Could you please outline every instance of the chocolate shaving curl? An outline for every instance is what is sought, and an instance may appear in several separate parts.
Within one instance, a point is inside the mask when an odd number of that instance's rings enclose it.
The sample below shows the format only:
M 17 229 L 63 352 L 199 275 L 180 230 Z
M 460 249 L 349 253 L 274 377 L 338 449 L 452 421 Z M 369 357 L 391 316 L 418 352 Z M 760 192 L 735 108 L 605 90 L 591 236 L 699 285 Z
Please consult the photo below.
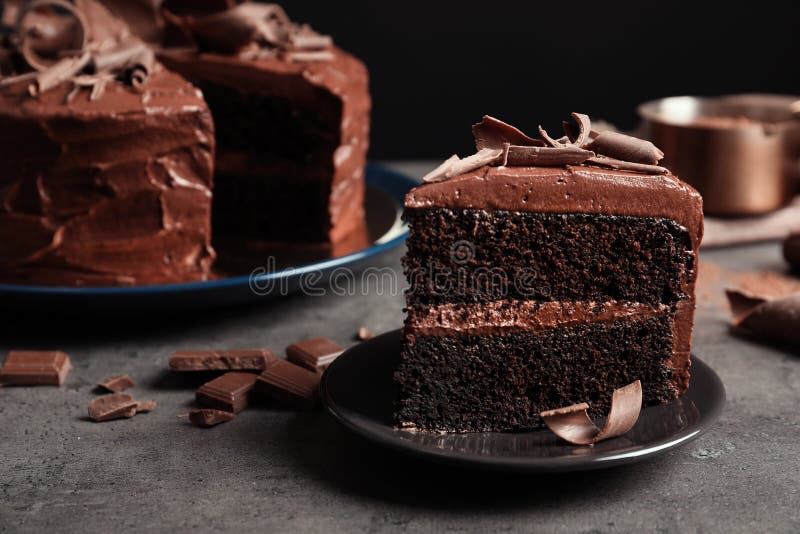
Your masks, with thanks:
M 669 173 L 669 170 L 661 166 L 625 161 L 604 156 L 597 156 L 587 160 L 586 163 L 592 165 L 619 170 L 623 170 L 636 172 L 644 174 L 659 175 Z
M 504 144 L 523 146 L 545 146 L 541 140 L 534 139 L 528 136 L 518 129 L 511 125 L 493 117 L 485 115 L 481 122 L 473 125 L 472 130 L 477 150 L 481 150 L 487 148 L 493 149 L 502 148 Z
M 484 148 L 473 155 L 462 159 L 455 154 L 438 167 L 423 177 L 422 181 L 426 183 L 433 183 L 440 182 L 477 169 L 485 165 L 500 162 L 504 152 L 504 149 L 498 149 Z
M 63 62 L 65 58 L 58 59 L 58 54 L 68 49 L 73 51 L 73 55 L 80 55 L 89 42 L 89 23 L 83 13 L 73 4 L 64 0 L 34 0 L 20 12 L 17 24 L 17 34 L 20 41 L 19 50 L 28 65 L 39 72 L 46 71 L 54 65 Z M 55 14 L 55 10 L 65 11 L 72 19 L 67 21 Z
M 265 59 L 279 52 L 284 53 L 290 61 L 331 61 L 334 56 L 329 50 L 333 45 L 332 39 L 328 36 L 317 33 L 307 25 L 299 25 L 292 22 L 282 8 L 276 4 L 264 4 L 252 2 L 245 2 L 232 8 L 198 17 L 187 16 L 183 17 L 172 16 L 167 19 L 174 25 L 185 27 L 190 35 L 202 48 L 228 54 L 238 54 L 248 59 Z
M 505 157 L 505 161 L 504 165 L 515 166 L 549 166 L 576 165 L 584 162 L 595 156 L 593 152 L 574 146 L 545 147 L 509 145 Z
M 737 289 L 726 289 L 726 295 L 730 304 L 733 316 L 732 328 L 735 333 L 764 340 L 769 342 L 796 345 L 800 345 L 800 293 L 796 293 L 780 298 L 769 298 Z
M 650 142 L 614 132 L 597 133 L 591 129 L 591 121 L 587 114 L 571 113 L 574 123 L 564 122 L 565 135 L 557 139 L 553 138 L 540 125 L 538 129 L 542 139 L 533 139 L 509 124 L 490 116 L 484 116 L 481 122 L 473 125 L 472 130 L 478 152 L 472 156 L 462 159 L 454 155 L 422 179 L 427 183 L 440 182 L 474 170 L 484 165 L 503 166 L 544 166 L 589 165 L 653 175 L 668 174 L 668 169 L 654 164 L 663 157 L 663 153 Z
M 619 436 L 626 433 L 632 429 L 638 419 L 641 410 L 642 400 L 642 390 L 640 380 L 613 391 L 610 411 L 605 423 L 602 428 L 598 428 L 588 415 L 589 404 L 585 403 L 576 404 L 571 406 L 541 412 L 541 416 L 550 430 L 564 440 L 577 445 L 591 445 L 600 441 Z
M 34 72 L 7 77 L 0 81 L 2 85 L 30 80 L 29 93 L 35 97 L 65 82 L 72 82 L 74 86 L 67 96 L 67 101 L 71 100 L 82 87 L 91 88 L 90 101 L 101 98 L 107 84 L 118 79 L 136 87 L 144 83 L 155 65 L 154 53 L 141 41 L 131 36 L 127 27 L 111 15 L 109 11 L 95 0 L 76 0 L 74 4 L 63 0 L 35 0 L 20 12 L 15 29 L 18 50 L 28 65 Z M 63 11 L 68 17 L 60 16 Z
M 656 165 L 664 157 L 664 153 L 653 144 L 652 142 L 616 132 L 610 131 L 605 131 L 598 134 L 586 148 L 593 150 L 598 153 L 608 157 L 629 162 L 650 165 Z

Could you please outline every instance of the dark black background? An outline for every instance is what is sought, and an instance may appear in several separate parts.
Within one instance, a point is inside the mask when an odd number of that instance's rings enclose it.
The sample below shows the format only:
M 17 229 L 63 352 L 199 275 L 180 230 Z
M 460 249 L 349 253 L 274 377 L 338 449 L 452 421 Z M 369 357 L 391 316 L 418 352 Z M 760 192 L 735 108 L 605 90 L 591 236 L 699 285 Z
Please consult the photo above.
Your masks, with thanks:
M 469 126 L 484 114 L 492 114 L 531 132 L 539 123 L 556 131 L 570 111 L 581 111 L 628 129 L 636 125 L 635 107 L 640 102 L 664 96 L 687 94 L 706 95 L 750 91 L 800 93 L 800 1 L 698 2 L 576 1 L 381 1 L 297 0 L 281 2 L 291 18 L 333 36 L 337 44 L 365 60 L 370 70 L 374 102 L 371 158 L 440 158 L 457 152 L 464 156 L 473 148 Z

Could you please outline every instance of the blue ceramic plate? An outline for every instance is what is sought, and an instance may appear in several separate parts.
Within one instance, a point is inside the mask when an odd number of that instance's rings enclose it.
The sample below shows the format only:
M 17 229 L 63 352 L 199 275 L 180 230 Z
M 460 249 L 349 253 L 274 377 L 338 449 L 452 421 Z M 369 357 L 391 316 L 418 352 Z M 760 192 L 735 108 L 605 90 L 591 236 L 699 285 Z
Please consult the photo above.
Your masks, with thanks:
M 400 430 L 392 426 L 392 413 L 397 392 L 391 377 L 400 360 L 401 334 L 399 330 L 387 333 L 350 348 L 333 362 L 324 375 L 320 387 L 320 395 L 329 412 L 345 426 L 367 439 L 402 452 L 434 461 L 485 469 L 518 472 L 544 472 L 590 470 L 637 462 L 648 459 L 685 444 L 702 434 L 720 415 L 725 402 L 725 389 L 718 375 L 705 363 L 693 355 L 690 386 L 684 395 L 668 404 L 643 408 L 639 419 L 633 429 L 624 435 L 589 446 L 575 446 L 562 441 L 547 429 L 526 432 L 445 434 Z
M 326 250 L 272 250 L 248 251 L 218 249 L 218 264 L 227 265 L 219 278 L 211 281 L 163 285 L 125 287 L 87 287 L 79 288 L 0 284 L 0 307 L 16 310 L 36 310 L 82 312 L 144 312 L 207 308 L 252 302 L 295 292 L 302 288 L 323 285 L 337 269 L 361 269 L 377 255 L 401 245 L 407 234 L 407 228 L 401 220 L 403 197 L 417 183 L 412 178 L 376 164 L 369 164 L 366 173 L 367 192 L 365 204 L 367 225 L 365 238 L 361 244 L 343 252 Z M 229 254 L 236 257 L 236 261 L 230 261 Z

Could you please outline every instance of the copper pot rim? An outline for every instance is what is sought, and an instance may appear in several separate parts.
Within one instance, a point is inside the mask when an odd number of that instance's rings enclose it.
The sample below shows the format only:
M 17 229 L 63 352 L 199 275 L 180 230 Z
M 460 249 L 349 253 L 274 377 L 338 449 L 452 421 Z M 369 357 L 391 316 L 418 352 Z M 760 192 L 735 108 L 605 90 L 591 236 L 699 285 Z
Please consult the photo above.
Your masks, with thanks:
M 686 95 L 665 97 L 645 102 L 637 106 L 637 114 L 643 119 L 652 123 L 680 128 L 701 130 L 742 129 L 763 128 L 765 124 L 774 127 L 800 127 L 800 95 L 761 93 L 744 93 L 716 96 L 698 96 Z M 721 126 L 693 123 L 697 118 L 715 116 L 743 116 L 753 121 Z

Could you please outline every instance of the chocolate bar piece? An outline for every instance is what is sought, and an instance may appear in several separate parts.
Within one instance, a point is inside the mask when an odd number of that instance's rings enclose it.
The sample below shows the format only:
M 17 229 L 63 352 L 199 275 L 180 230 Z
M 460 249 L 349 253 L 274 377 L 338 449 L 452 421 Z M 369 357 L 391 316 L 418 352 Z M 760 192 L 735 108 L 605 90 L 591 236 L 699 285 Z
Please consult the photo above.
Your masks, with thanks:
M 237 350 L 199 350 L 177 351 L 169 357 L 169 368 L 176 371 L 188 371 L 243 370 L 262 371 L 272 362 L 278 359 L 270 349 L 239 349 Z
M 313 409 L 317 403 L 317 397 L 320 375 L 307 369 L 294 364 L 285 360 L 278 360 L 258 377 L 257 390 L 287 405 L 301 409 Z
M 72 367 L 69 357 L 65 353 L 58 351 L 24 351 L 18 350 L 9 352 L 4 364 L 0 370 L 0 384 L 22 386 L 49 385 L 62 385 Z
M 304 340 L 290 345 L 286 349 L 287 359 L 294 363 L 312 371 L 319 372 L 326 367 L 343 352 L 343 348 L 331 341 L 325 338 L 318 337 Z
M 211 409 L 200 409 L 189 412 L 189 421 L 196 426 L 207 428 L 229 421 L 235 418 L 236 414 L 226 411 Z
M 88 414 L 91 419 L 97 422 L 101 422 L 116 419 L 133 417 L 137 412 L 137 408 L 138 404 L 131 395 L 122 393 L 116 393 L 118 394 L 106 395 L 93 399 L 88 406 Z
M 201 386 L 196 392 L 196 399 L 199 404 L 214 408 L 236 413 L 240 412 L 248 405 L 250 393 L 258 376 L 250 373 L 236 372 L 229 372 Z
M 135 384 L 131 378 L 127 375 L 119 375 L 110 377 L 97 384 L 101 388 L 114 393 L 120 392 L 135 386 Z

